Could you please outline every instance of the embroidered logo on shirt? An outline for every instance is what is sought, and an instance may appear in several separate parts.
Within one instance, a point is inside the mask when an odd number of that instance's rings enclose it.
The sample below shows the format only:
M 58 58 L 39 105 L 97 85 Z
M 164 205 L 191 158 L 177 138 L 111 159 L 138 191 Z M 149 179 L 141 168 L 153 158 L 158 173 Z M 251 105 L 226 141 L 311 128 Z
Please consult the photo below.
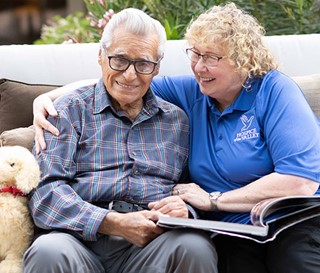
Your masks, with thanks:
M 243 127 L 241 128 L 241 132 L 237 133 L 236 137 L 234 140 L 234 142 L 246 140 L 259 137 L 259 131 L 258 133 L 256 128 L 254 128 L 250 129 L 251 126 L 254 119 L 254 118 L 253 114 L 249 119 L 246 115 L 242 115 L 240 118 L 241 123 L 242 121 Z
M 241 130 L 242 131 L 246 131 L 251 126 L 254 116 L 252 116 L 248 119 L 249 118 L 245 115 L 242 115 L 240 118 L 240 119 L 244 126 Z

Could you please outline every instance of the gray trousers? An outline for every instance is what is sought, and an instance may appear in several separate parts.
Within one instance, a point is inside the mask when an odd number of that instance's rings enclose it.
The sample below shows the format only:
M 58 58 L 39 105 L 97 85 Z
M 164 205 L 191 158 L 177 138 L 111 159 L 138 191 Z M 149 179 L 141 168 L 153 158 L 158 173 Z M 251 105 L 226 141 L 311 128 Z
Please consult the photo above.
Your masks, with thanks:
M 167 231 L 142 248 L 137 247 L 120 237 L 112 236 L 104 236 L 95 242 L 83 242 L 68 234 L 60 232 L 52 232 L 41 236 L 36 239 L 24 255 L 23 268 L 23 273 L 131 273 L 217 273 L 217 256 L 215 248 L 211 240 L 207 234 L 196 230 L 180 229 Z

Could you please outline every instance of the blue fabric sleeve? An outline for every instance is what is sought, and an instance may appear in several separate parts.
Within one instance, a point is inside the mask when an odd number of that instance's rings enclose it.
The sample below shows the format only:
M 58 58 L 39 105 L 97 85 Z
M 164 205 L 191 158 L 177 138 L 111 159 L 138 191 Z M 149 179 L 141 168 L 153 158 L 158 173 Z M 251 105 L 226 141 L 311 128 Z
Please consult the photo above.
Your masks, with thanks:
M 163 99 L 176 105 L 182 109 L 187 113 L 189 113 L 194 101 L 200 96 L 199 88 L 194 76 L 186 75 L 187 76 L 161 77 L 155 77 L 150 85 L 152 89 L 155 94 Z
M 268 74 L 263 82 L 259 93 L 257 97 L 257 108 L 260 109 L 258 114 L 263 130 L 262 134 L 266 141 L 275 167 L 275 171 L 279 173 L 295 175 L 305 177 L 320 182 L 320 130 L 318 121 L 307 102 L 302 92 L 294 81 L 280 72 Z

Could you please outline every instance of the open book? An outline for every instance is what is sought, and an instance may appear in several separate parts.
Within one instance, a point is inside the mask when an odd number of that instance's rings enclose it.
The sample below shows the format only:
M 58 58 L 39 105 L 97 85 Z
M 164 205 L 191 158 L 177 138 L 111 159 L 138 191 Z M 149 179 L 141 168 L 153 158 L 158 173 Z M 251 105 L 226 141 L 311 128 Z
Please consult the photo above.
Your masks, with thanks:
M 250 239 L 260 243 L 264 243 L 272 240 L 283 230 L 295 224 L 320 215 L 320 195 L 316 195 L 314 196 L 294 196 L 270 199 L 262 201 L 256 204 L 251 211 L 251 224 L 242 224 L 217 221 L 182 218 L 180 218 L 165 216 L 161 216 L 156 225 L 167 228 L 191 228 L 200 229 L 212 232 L 215 234 L 222 234 Z

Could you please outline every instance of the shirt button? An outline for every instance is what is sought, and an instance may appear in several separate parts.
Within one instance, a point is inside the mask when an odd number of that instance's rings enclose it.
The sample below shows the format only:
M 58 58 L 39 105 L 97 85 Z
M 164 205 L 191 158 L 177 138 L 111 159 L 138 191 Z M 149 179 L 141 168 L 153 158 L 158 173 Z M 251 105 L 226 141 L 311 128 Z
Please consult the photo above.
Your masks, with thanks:
M 223 138 L 221 134 L 219 137 L 219 140 L 222 140 Z
M 132 152 L 132 153 L 135 157 L 137 154 L 136 152 Z
M 139 172 L 140 171 L 136 170 L 135 169 L 134 174 L 138 174 Z

